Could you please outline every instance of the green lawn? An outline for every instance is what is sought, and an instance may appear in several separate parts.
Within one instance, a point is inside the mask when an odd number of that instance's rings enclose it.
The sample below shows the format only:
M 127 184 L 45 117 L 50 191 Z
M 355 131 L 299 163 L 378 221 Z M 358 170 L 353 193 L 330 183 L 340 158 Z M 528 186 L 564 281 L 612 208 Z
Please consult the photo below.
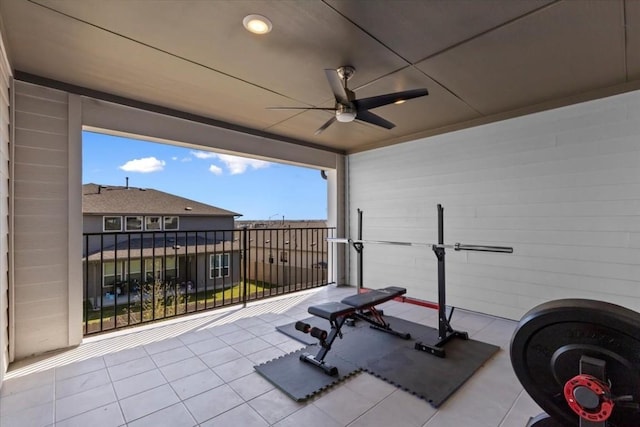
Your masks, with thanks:
M 141 314 L 143 321 L 159 319 L 185 313 L 198 311 L 206 308 L 223 306 L 243 301 L 243 285 L 239 284 L 233 287 L 223 290 L 202 292 L 186 295 L 187 301 L 183 295 L 178 296 L 177 303 L 173 296 L 168 296 L 164 302 L 161 297 L 153 305 L 151 301 L 144 301 L 142 308 L 139 302 L 129 305 L 121 305 L 117 306 L 118 326 L 139 323 Z M 88 321 L 89 326 L 99 326 L 101 315 L 103 323 L 113 323 L 113 319 L 116 309 L 112 306 L 105 307 L 101 310 L 92 310 L 90 306 L 84 311 L 84 321 Z M 268 284 L 258 283 L 247 283 L 247 290 L 248 300 L 265 295 L 277 295 L 277 289 Z M 155 310 L 155 316 L 152 315 Z

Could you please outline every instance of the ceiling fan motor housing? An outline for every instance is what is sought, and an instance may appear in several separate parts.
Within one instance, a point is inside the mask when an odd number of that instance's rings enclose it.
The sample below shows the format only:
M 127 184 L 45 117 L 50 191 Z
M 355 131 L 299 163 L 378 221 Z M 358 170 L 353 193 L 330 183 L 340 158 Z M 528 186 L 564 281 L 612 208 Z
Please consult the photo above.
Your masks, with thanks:
M 355 67 L 347 65 L 348 66 L 343 66 L 339 67 L 336 71 L 341 79 L 346 82 L 348 80 L 355 74 Z

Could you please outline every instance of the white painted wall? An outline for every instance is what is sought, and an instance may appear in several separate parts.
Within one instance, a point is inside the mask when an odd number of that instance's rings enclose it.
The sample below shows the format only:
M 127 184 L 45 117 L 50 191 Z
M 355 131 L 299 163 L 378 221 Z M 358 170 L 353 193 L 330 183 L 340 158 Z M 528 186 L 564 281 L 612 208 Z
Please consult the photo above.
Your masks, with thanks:
M 445 241 L 513 246 L 513 255 L 447 251 L 447 304 L 514 319 L 537 304 L 551 299 L 580 297 L 609 301 L 640 311 L 640 91 L 603 99 L 348 156 L 350 230 L 355 230 L 356 208 L 364 210 L 364 239 L 437 242 L 436 204 L 441 203 L 445 209 Z M 364 285 L 372 288 L 394 285 L 408 287 L 408 296 L 437 301 L 436 257 L 429 249 L 370 245 L 364 248 Z M 351 268 L 351 282 L 356 283 L 355 268 Z
M 10 104 L 11 69 L 7 58 L 2 38 L 0 36 L 0 388 L 10 360 L 9 345 L 9 229 L 9 184 L 10 174 L 9 167 L 11 134 L 11 113 Z

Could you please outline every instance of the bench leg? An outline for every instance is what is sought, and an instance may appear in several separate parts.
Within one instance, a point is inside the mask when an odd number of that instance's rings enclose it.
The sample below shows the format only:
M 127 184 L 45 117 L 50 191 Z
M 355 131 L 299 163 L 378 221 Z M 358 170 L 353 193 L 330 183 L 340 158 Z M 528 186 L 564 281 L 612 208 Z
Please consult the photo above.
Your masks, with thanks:
M 371 328 L 387 333 L 397 336 L 404 339 L 411 339 L 411 334 L 393 330 L 388 322 L 386 322 L 382 316 L 382 312 L 373 307 L 368 308 L 370 315 L 366 315 L 360 312 L 354 313 L 354 316 L 369 323 Z
M 324 359 L 330 350 L 333 343 L 338 336 L 342 338 L 341 329 L 347 318 L 346 316 L 338 318 L 335 322 L 331 322 L 331 330 L 325 341 L 320 341 L 321 348 L 315 356 L 308 353 L 304 353 L 300 356 L 300 360 L 315 366 L 323 370 L 327 375 L 334 376 L 338 374 L 337 368 L 331 365 L 325 363 Z

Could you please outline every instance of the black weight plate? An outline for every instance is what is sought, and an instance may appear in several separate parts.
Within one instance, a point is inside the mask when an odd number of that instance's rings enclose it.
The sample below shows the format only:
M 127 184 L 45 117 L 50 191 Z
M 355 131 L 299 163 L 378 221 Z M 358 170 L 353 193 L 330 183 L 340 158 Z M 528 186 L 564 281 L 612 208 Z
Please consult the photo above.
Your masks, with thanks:
M 563 394 L 564 383 L 580 373 L 579 359 L 583 355 L 606 361 L 606 371 L 613 397 L 627 395 L 633 396 L 633 402 L 639 402 L 640 384 L 640 314 L 620 306 L 604 302 L 581 299 L 564 299 L 541 304 L 524 315 L 512 337 L 510 353 L 512 365 L 517 376 L 524 388 L 539 406 L 552 417 L 566 425 L 579 426 L 579 417 L 568 407 Z M 636 410 L 617 403 L 607 424 L 612 427 L 640 427 L 640 413 Z
M 530 419 L 526 426 L 527 427 L 565 427 L 561 423 L 552 418 L 548 414 L 544 413 Z

